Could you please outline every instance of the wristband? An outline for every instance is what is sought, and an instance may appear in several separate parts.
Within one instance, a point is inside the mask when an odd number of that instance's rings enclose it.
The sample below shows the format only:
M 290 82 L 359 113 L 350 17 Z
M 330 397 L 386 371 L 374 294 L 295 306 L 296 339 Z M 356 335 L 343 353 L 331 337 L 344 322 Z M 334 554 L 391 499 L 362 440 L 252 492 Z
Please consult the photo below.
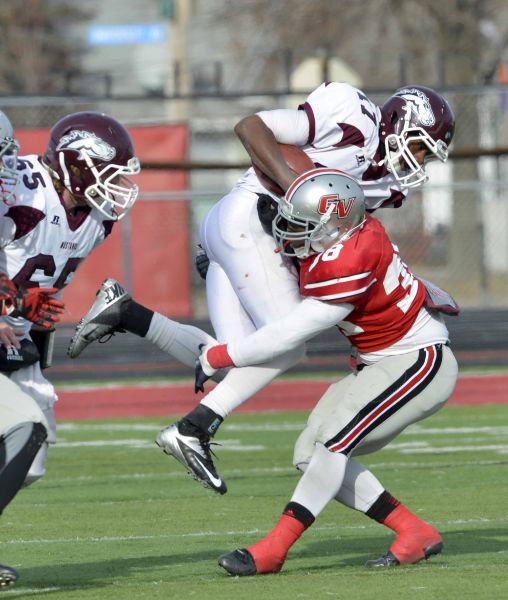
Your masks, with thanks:
M 206 359 L 212 368 L 217 369 L 228 367 L 235 366 L 233 361 L 228 353 L 227 344 L 221 344 L 212 347 L 207 351 L 206 355 Z

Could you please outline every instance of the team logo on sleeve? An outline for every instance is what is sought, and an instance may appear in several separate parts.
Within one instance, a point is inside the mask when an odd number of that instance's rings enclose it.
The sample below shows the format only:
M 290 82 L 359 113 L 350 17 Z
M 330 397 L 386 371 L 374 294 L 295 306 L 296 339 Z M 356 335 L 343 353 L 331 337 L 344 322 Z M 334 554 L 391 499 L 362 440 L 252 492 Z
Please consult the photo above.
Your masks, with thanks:
M 68 134 L 61 137 L 55 150 L 73 150 L 77 152 L 81 160 L 84 160 L 84 153 L 91 158 L 98 159 L 104 161 L 111 161 L 116 154 L 115 148 L 93 133 L 81 130 L 73 130 Z
M 352 197 L 347 199 L 339 198 L 337 194 L 331 194 L 329 195 L 325 195 L 321 197 L 318 206 L 318 210 L 319 214 L 337 214 L 338 218 L 346 218 L 352 209 L 356 197 Z
M 397 93 L 396 96 L 401 97 L 412 103 L 415 111 L 421 124 L 425 126 L 433 126 L 436 121 L 428 96 L 420 90 L 415 88 L 404 88 Z

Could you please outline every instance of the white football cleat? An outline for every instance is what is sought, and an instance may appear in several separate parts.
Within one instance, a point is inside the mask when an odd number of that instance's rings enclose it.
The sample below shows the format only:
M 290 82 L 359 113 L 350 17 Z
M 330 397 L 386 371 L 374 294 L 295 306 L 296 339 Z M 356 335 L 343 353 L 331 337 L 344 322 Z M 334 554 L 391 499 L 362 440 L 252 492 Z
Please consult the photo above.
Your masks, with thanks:
M 85 348 L 94 341 L 99 340 L 105 336 L 112 335 L 116 332 L 125 332 L 120 326 L 121 320 L 121 312 L 123 304 L 131 299 L 130 294 L 123 288 L 119 282 L 112 278 L 109 278 L 105 280 L 96 294 L 96 298 L 90 309 L 77 326 L 68 348 L 67 353 L 70 358 L 77 358 Z
M 0 565 L 0 590 L 11 586 L 15 583 L 18 578 L 18 574 L 16 570 L 11 567 L 4 565 Z

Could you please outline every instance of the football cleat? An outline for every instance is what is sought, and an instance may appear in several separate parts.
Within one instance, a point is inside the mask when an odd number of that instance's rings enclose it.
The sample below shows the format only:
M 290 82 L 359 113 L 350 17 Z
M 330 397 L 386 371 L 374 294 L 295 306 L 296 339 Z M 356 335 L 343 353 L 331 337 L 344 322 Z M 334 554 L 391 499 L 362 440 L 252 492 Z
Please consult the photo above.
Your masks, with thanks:
M 200 482 L 206 487 L 220 494 L 226 494 L 227 487 L 218 474 L 215 468 L 210 447 L 209 439 L 195 437 L 190 435 L 185 435 L 180 432 L 178 423 L 174 423 L 160 431 L 156 439 L 156 444 L 167 454 L 177 459 L 187 470 L 190 475 Z
M 384 555 L 376 559 L 368 560 L 365 564 L 365 566 L 370 568 L 389 567 L 394 567 L 409 564 L 416 564 L 422 560 L 426 560 L 432 556 L 441 553 L 444 546 L 441 541 L 426 547 L 421 550 L 421 554 L 413 556 L 413 557 L 400 560 L 396 557 L 394 553 L 390 550 Z
M 16 570 L 11 567 L 3 565 L 0 565 L 0 590 L 8 587 L 14 585 L 14 584 L 18 578 L 18 574 Z
M 220 556 L 217 563 L 231 575 L 236 576 L 249 576 L 256 575 L 257 572 L 254 558 L 250 552 L 246 549 L 238 549 L 234 551 Z
M 107 336 L 112 336 L 116 332 L 124 332 L 125 330 L 120 327 L 122 306 L 132 298 L 121 285 L 114 279 L 108 278 L 103 283 L 96 294 L 96 298 L 90 309 L 80 321 L 70 342 L 67 353 L 70 358 L 77 358 L 86 347 L 93 342 Z

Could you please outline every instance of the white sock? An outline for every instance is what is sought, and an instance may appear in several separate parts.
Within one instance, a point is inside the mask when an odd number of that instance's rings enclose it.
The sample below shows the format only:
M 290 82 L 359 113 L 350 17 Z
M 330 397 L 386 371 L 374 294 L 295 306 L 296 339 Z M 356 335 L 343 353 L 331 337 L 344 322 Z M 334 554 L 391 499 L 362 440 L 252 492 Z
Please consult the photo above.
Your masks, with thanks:
M 344 479 L 341 487 L 334 499 L 349 507 L 359 511 L 365 513 L 379 497 L 385 488 L 371 472 L 351 457 L 347 462 Z
M 217 343 L 215 339 L 204 331 L 196 327 L 179 323 L 168 318 L 156 312 L 155 311 L 145 338 L 157 346 L 161 350 L 169 354 L 183 364 L 194 369 L 196 359 L 200 354 L 199 346 L 210 344 Z
M 334 499 L 350 508 L 366 513 L 385 489 L 376 477 L 369 470 L 352 458 L 348 460 L 342 485 Z M 300 463 L 297 468 L 302 472 L 306 471 L 308 464 Z
M 322 443 L 317 443 L 310 462 L 295 489 L 291 501 L 301 504 L 317 517 L 331 500 L 336 496 L 342 484 L 348 460 L 344 454 L 330 452 Z

